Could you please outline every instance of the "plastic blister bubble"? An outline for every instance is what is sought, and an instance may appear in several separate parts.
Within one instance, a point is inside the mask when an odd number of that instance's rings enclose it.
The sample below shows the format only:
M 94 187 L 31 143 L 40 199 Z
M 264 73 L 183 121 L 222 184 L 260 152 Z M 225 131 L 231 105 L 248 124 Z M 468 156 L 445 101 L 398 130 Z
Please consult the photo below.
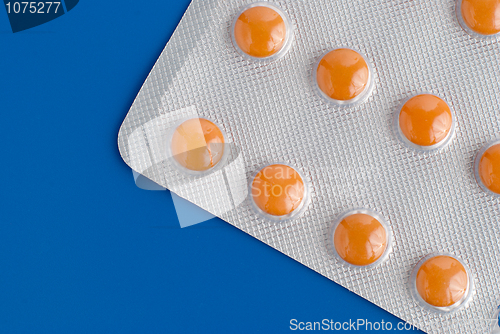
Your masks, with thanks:
M 498 11 L 500 7 L 500 2 L 497 0 L 456 0 L 456 15 L 459 23 L 465 31 L 475 38 L 486 40 L 498 40 L 500 37 L 500 24 L 497 17 L 499 15 Z M 471 27 L 470 23 L 474 23 L 476 26 Z
M 336 258 L 341 263 L 355 269 L 363 269 L 367 270 L 380 265 L 387 260 L 392 250 L 393 235 L 390 226 L 381 215 L 371 210 L 362 208 L 359 208 L 346 211 L 338 217 L 337 217 L 332 225 L 329 235 L 330 251 Z M 369 259 L 366 264 L 358 264 L 347 261 L 344 257 L 340 255 L 337 249 L 338 247 L 335 242 L 335 235 L 340 224 L 347 218 L 351 216 L 360 214 L 368 216 L 376 220 L 385 233 L 385 237 L 383 242 L 375 229 L 371 228 L 372 230 L 367 233 L 360 228 L 359 224 L 354 225 L 350 234 L 348 230 L 346 237 L 350 240 L 344 240 L 348 243 L 353 239 L 357 239 L 358 246 L 362 246 L 367 253 L 372 252 L 374 259 Z M 349 249 L 344 252 L 354 260 L 359 260 L 359 252 L 352 251 L 352 249 Z M 378 254 L 373 248 L 383 246 L 383 251 Z M 362 234 L 367 236 L 364 240 L 360 240 Z M 347 254 L 350 251 L 355 254 Z M 346 248 L 350 248 L 348 244 Z
M 438 253 L 432 253 L 422 258 L 413 269 L 409 284 L 410 291 L 414 299 L 424 308 L 431 311 L 443 314 L 456 312 L 465 307 L 469 304 L 474 294 L 474 280 L 472 275 L 466 264 L 460 259 L 452 254 L 440 252 Z M 441 305 L 431 304 L 422 297 L 423 291 L 419 291 L 417 282 L 420 274 L 427 275 L 426 279 L 421 283 L 427 291 L 428 298 L 436 300 L 441 299 L 440 302 L 443 302 L 443 296 L 451 301 L 447 304 Z M 453 300 L 454 295 L 459 294 L 457 300 Z M 421 269 L 429 263 L 432 263 L 424 269 Z M 462 267 L 457 269 L 457 265 Z M 465 280 L 460 275 L 465 276 Z M 435 261 L 435 263 L 430 262 Z
M 374 77 L 373 68 L 369 60 L 365 56 L 355 49 L 342 47 L 338 47 L 328 51 L 319 57 L 312 70 L 312 85 L 318 95 L 326 102 L 338 106 L 348 108 L 357 106 L 365 102 L 369 98 L 373 91 L 374 87 Z M 366 64 L 368 74 L 366 80 L 363 90 L 357 95 L 349 99 L 337 99 L 333 98 L 324 92 L 320 87 L 318 79 L 318 69 L 321 63 L 326 56 L 333 52 L 339 51 L 340 50 L 345 50 L 357 53 L 363 60 Z M 353 80 L 347 84 L 352 87 L 355 80 L 356 73 L 353 77 Z M 349 63 L 344 66 L 347 67 L 352 64 Z
M 490 141 L 483 146 L 479 151 L 476 156 L 474 164 L 474 171 L 476 180 L 481 189 L 487 193 L 493 196 L 500 197 L 500 179 L 498 179 L 497 174 L 500 169 L 500 153 L 497 161 L 491 160 L 490 158 L 490 165 L 485 166 L 481 170 L 481 162 L 486 153 L 493 149 L 497 148 L 498 151 L 500 151 L 500 138 L 497 138 L 491 141 Z M 489 176 L 488 184 L 485 184 L 484 179 L 485 176 Z
M 216 124 L 210 120 L 205 118 L 192 117 L 176 122 L 169 130 L 167 137 L 166 153 L 169 161 L 179 172 L 189 175 L 196 176 L 204 176 L 223 168 L 230 153 L 230 145 L 226 145 L 227 138 L 223 130 Z M 203 128 L 205 122 L 209 124 L 219 133 L 221 138 L 216 143 L 207 141 L 205 130 Z M 191 137 L 186 133 L 186 129 L 181 129 L 184 137 L 180 140 L 184 141 L 180 145 L 184 146 L 182 150 L 178 149 L 179 152 L 174 152 L 173 147 L 174 137 L 183 137 L 179 134 L 181 128 L 188 123 L 190 123 Z M 191 159 L 191 167 L 185 162 Z M 200 166 L 204 163 L 210 164 L 210 166 Z M 187 146 L 196 146 L 188 149 Z M 219 153 L 216 158 L 216 153 Z M 190 155 L 185 153 L 191 153 Z
M 249 187 L 249 202 L 256 214 L 268 220 L 280 222 L 293 219 L 296 219 L 303 214 L 310 202 L 310 192 L 308 182 L 303 173 L 295 167 L 289 164 L 280 162 L 278 163 L 266 164 L 265 166 L 261 166 L 250 178 Z M 301 199 L 295 208 L 280 215 L 272 214 L 263 210 L 255 201 L 253 190 L 257 190 L 255 195 L 261 195 L 262 192 L 268 192 L 267 196 L 276 199 L 281 197 L 282 200 L 280 204 L 283 206 L 287 204 L 289 207 L 291 203 L 282 203 L 284 198 L 286 198 L 285 202 L 290 202 L 290 197 L 294 196 Z M 255 185 L 254 182 L 262 173 L 265 178 L 266 170 L 270 167 L 275 167 L 281 175 L 278 175 L 278 178 L 285 179 L 291 170 L 295 173 L 295 177 L 288 175 L 288 178 L 292 180 L 294 179 L 299 180 L 300 186 L 301 189 L 292 189 L 296 188 L 297 184 L 289 184 L 284 186 L 277 184 L 268 183 L 269 187 L 263 189 Z M 298 194 L 290 194 L 290 192 L 301 192 Z
M 441 140 L 434 144 L 425 146 L 413 142 L 408 138 L 406 137 L 401 128 L 400 123 L 400 117 L 402 110 L 406 103 L 414 98 L 419 96 L 426 95 L 436 97 L 440 99 L 445 103 L 447 103 L 442 98 L 431 93 L 423 92 L 410 96 L 403 100 L 396 110 L 394 120 L 394 131 L 396 135 L 400 140 L 403 144 L 410 148 L 422 153 L 430 153 L 446 147 L 454 139 L 456 131 L 456 117 L 452 107 L 451 109 L 449 105 L 446 106 L 449 108 L 451 115 L 451 120 L 449 123 L 450 127 L 445 137 Z M 435 128 L 443 127 L 443 122 L 440 122 L 437 118 L 432 121 Z M 420 120 L 425 122 L 425 119 Z
M 251 61 L 264 62 L 268 62 L 276 60 L 284 56 L 290 48 L 293 42 L 293 35 L 294 29 L 287 14 L 278 7 L 269 2 L 254 2 L 242 8 L 238 14 L 234 16 L 233 22 L 231 26 L 231 39 L 234 47 L 241 56 Z M 235 33 L 237 24 L 239 18 L 250 10 L 263 7 L 264 9 L 269 9 L 279 15 L 283 23 L 285 30 L 285 36 L 281 46 L 276 52 L 263 56 L 258 57 L 247 52 L 240 47 Z M 272 35 L 277 33 L 276 32 L 270 31 L 266 31 L 266 29 L 262 29 L 262 30 L 254 33 L 258 35 L 268 34 L 269 39 L 262 44 L 274 44 L 273 41 L 279 37 Z M 249 43 L 254 42 L 252 38 L 257 37 L 246 31 L 245 37 Z

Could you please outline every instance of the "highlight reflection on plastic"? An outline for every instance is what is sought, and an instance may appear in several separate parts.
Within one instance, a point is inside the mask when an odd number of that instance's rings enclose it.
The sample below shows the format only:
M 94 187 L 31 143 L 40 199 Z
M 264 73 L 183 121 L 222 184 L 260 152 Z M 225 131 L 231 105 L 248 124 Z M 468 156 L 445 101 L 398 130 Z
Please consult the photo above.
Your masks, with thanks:
M 424 301 L 429 304 L 436 307 L 448 307 L 460 301 L 466 292 L 468 284 L 468 275 L 463 265 L 457 260 L 449 256 L 436 256 L 424 262 L 417 272 L 416 283 L 417 291 Z
M 344 101 L 350 100 L 361 94 L 365 89 L 368 83 L 369 77 L 369 68 L 363 57 L 356 51 L 349 49 L 336 49 L 325 55 L 320 61 L 318 65 L 316 76 L 318 86 L 326 95 L 335 100 Z
M 439 97 L 429 94 L 420 94 L 409 99 L 403 106 L 400 112 L 399 119 L 399 126 L 404 136 L 411 142 L 420 146 L 431 146 L 437 144 L 445 139 L 450 131 L 452 126 L 452 115 L 449 106 Z
M 486 150 L 480 159 L 478 172 L 482 182 L 488 189 L 495 193 L 500 194 L 500 144 L 495 144 Z
M 179 125 L 175 131 L 172 138 L 171 147 L 173 158 L 183 167 L 193 171 L 205 171 L 217 165 L 223 156 L 224 150 L 224 137 L 221 131 L 215 124 L 208 120 L 199 118 L 194 118 L 186 121 Z
M 466 25 L 475 32 L 482 35 L 492 35 L 500 32 L 500 0 L 463 0 L 461 6 L 461 15 Z
M 280 51 L 285 41 L 287 32 L 285 22 L 278 12 L 271 8 L 264 6 L 257 6 L 245 10 L 239 17 L 236 22 L 234 29 L 234 37 L 237 44 L 242 51 L 253 57 L 262 58 L 271 56 Z
M 369 265 L 377 261 L 384 253 L 387 247 L 387 237 L 386 230 L 380 222 L 372 216 L 365 214 L 353 214 L 343 219 L 336 228 L 334 234 L 334 246 L 339 256 L 348 263 L 359 266 L 364 266 Z
M 284 216 L 289 214 L 298 208 L 303 200 L 305 192 L 304 183 L 299 174 L 292 168 L 288 166 L 280 164 L 275 164 L 263 168 L 255 177 L 252 183 L 251 188 L 252 198 L 258 208 L 269 215 L 278 216 Z

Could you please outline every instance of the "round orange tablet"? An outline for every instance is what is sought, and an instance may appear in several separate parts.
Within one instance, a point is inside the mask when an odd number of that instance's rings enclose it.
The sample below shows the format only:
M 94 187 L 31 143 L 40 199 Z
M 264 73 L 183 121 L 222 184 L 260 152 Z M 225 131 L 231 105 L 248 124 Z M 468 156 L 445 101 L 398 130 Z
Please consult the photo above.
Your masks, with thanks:
M 251 195 L 254 202 L 259 209 L 266 214 L 278 217 L 289 215 L 299 208 L 303 202 L 306 192 L 304 182 L 298 172 L 291 167 L 281 164 L 275 164 L 263 168 L 255 177 L 251 185 Z
M 206 171 L 218 164 L 223 157 L 225 140 L 222 132 L 214 123 L 206 119 L 198 118 L 194 118 L 185 121 L 174 130 L 171 142 L 171 150 L 173 158 L 183 167 L 192 171 Z
M 491 191 L 496 194 L 500 194 L 500 142 L 487 148 L 481 156 L 478 164 L 477 171 L 480 180 L 485 187 Z
M 445 140 L 452 129 L 453 123 L 453 118 L 451 110 L 445 101 L 435 95 L 429 94 L 421 94 L 411 98 L 403 105 L 399 114 L 399 127 L 402 134 L 407 140 L 415 145 L 427 147 L 441 143 Z
M 496 34 L 500 32 L 500 0 L 459 0 L 461 3 L 460 13 L 466 26 L 476 33 L 487 36 Z
M 379 260 L 386 250 L 388 245 L 388 236 L 385 228 L 380 221 L 370 215 L 362 213 L 354 213 L 343 218 L 337 226 L 335 230 L 333 239 L 336 252 L 343 260 L 353 265 L 360 266 L 366 266 L 374 263 Z
M 460 301 L 466 293 L 468 288 L 469 278 L 466 270 L 460 261 L 450 256 L 438 255 L 427 260 L 421 265 L 416 274 L 416 288 L 418 293 L 427 304 L 437 307 L 448 307 L 453 305 Z
M 261 5 L 248 8 L 243 11 L 235 21 L 233 35 L 234 41 L 239 49 L 244 53 L 252 57 L 259 58 L 264 58 L 272 56 L 278 53 L 285 45 L 287 38 L 287 26 L 284 19 L 277 9 Z
M 361 54 L 351 49 L 342 48 L 333 50 L 322 57 L 319 62 L 317 67 L 315 76 L 318 87 L 328 98 L 338 101 L 349 101 L 359 96 L 366 91 L 369 85 L 370 77 L 370 70 L 367 62 Z

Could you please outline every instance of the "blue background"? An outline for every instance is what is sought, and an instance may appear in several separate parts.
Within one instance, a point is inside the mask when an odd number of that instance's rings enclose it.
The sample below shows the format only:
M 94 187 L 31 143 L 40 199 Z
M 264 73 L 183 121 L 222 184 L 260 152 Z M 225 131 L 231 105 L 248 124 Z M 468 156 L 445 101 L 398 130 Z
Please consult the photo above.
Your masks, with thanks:
M 0 90 L 2 117 L 0 124 L 1 161 L 0 222 L 0 329 L 7 333 L 155 333 L 159 332 L 180 333 L 287 333 L 292 318 L 304 321 L 320 321 L 324 318 L 344 321 L 358 318 L 399 322 L 397 318 L 231 226 L 217 219 L 190 228 L 180 229 L 169 193 L 141 191 L 134 185 L 131 172 L 120 158 L 117 147 L 117 134 L 121 123 L 147 75 L 188 6 L 189 1 L 89 1 L 80 2 L 72 11 L 53 21 L 27 31 L 12 34 L 5 10 L 0 9 Z

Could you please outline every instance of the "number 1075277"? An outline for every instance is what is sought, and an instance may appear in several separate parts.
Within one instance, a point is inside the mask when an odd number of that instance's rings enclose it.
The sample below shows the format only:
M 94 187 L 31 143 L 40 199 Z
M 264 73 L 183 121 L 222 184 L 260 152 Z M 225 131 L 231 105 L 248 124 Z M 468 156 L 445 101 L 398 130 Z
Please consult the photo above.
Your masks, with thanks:
M 5 4 L 8 14 L 13 13 L 17 14 L 22 13 L 41 14 L 58 13 L 59 7 L 60 9 L 61 2 L 9 2 Z

